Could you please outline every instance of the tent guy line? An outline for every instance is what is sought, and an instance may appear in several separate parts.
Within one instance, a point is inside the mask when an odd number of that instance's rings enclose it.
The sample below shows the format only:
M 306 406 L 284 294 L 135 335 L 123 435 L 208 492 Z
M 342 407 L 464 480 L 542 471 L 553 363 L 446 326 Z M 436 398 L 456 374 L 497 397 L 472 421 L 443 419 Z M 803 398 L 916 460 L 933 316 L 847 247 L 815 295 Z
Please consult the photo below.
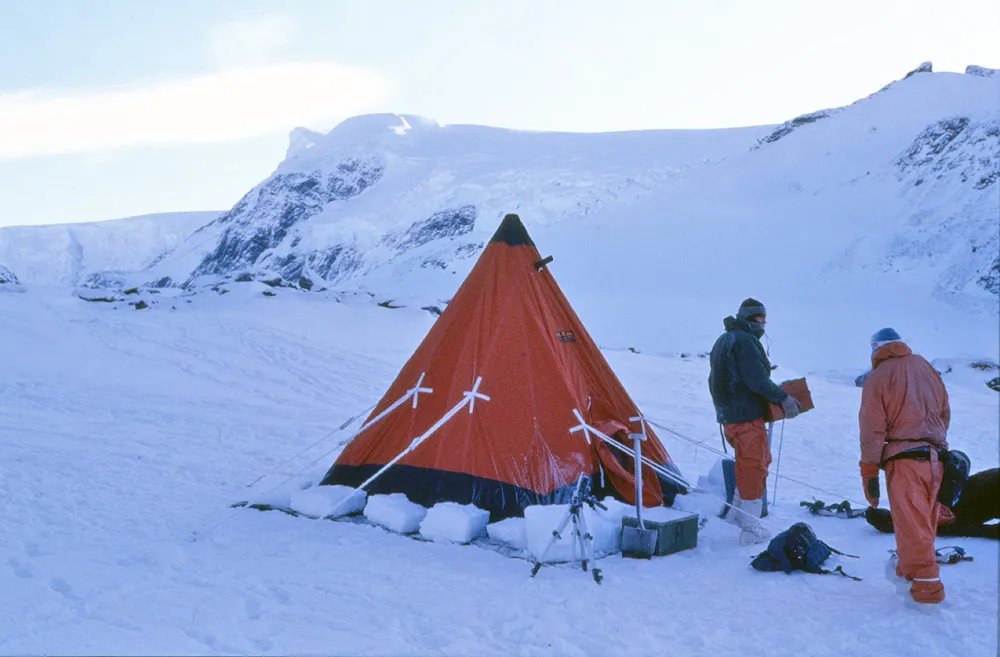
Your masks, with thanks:
M 679 432 L 652 420 L 647 420 L 650 424 L 669 433 L 715 454 L 724 457 L 729 455 L 708 445 L 703 441 L 697 441 Z M 841 497 L 840 493 L 833 492 L 788 476 L 778 474 L 769 470 L 767 474 L 772 475 L 776 478 L 781 478 L 820 492 L 837 497 Z M 862 503 L 845 496 L 843 499 L 850 501 L 853 505 L 863 507 L 867 506 L 867 502 Z
M 350 417 L 337 428 L 332 431 L 325 434 L 315 442 L 279 463 L 273 470 L 262 474 L 252 481 L 245 485 L 246 488 L 250 488 L 259 482 L 263 478 L 276 473 L 278 469 L 295 460 L 332 437 L 346 428 L 360 417 L 373 410 L 378 403 L 371 405 Z M 357 433 L 355 433 L 342 440 L 331 450 L 320 456 L 322 459 L 332 453 L 336 448 L 341 447 L 354 438 Z M 284 480 L 279 485 L 286 483 L 292 478 L 302 473 L 304 470 L 315 462 L 315 460 L 304 466 Z
M 583 431 L 586 440 L 590 445 L 590 433 L 619 450 L 635 458 L 635 454 L 633 450 L 615 440 L 611 437 L 585 422 L 577 409 L 572 410 L 580 424 L 570 429 L 571 434 Z M 640 454 L 642 462 L 659 474 L 683 486 L 688 491 L 696 490 L 690 483 L 668 471 L 665 467 Z M 644 420 L 644 418 L 630 418 L 634 420 Z M 643 434 L 645 434 L 645 426 L 643 426 Z
M 365 423 L 356 431 L 330 450 L 313 460 L 266 491 L 255 496 L 258 500 L 288 483 L 310 466 L 332 454 L 336 449 L 348 443 L 412 397 L 416 408 L 418 392 L 429 393 L 433 390 L 419 387 L 424 377 L 423 372 L 414 387 L 410 389 L 399 399 L 376 416 Z M 211 533 L 232 519 L 233 515 L 227 515 L 203 532 L 193 532 L 191 542 L 196 542 L 200 537 Z M 338 429 L 325 436 L 313 445 L 319 444 L 342 429 L 357 417 L 356 415 Z M 360 415 L 375 407 L 377 403 L 364 410 Z M 262 476 L 247 486 L 251 486 L 266 474 Z
M 640 454 L 641 462 L 648 466 L 657 473 L 685 487 L 687 493 L 700 494 L 722 500 L 724 505 L 735 511 L 749 516 L 752 515 L 742 509 L 733 505 L 717 495 L 709 491 L 695 487 L 644 456 Z M 593 434 L 619 451 L 635 458 L 635 451 L 622 444 L 593 427 L 586 424 L 582 419 L 578 411 L 574 409 L 575 414 L 582 424 L 572 428 L 571 432 L 583 431 L 588 442 L 590 442 L 589 433 Z M 642 417 L 636 417 L 629 420 L 636 421 L 640 420 L 644 423 L 649 421 Z M 637 489 L 640 481 L 637 477 Z M 643 432 L 645 432 L 645 424 L 643 424 Z M 638 468 L 637 473 L 642 472 Z

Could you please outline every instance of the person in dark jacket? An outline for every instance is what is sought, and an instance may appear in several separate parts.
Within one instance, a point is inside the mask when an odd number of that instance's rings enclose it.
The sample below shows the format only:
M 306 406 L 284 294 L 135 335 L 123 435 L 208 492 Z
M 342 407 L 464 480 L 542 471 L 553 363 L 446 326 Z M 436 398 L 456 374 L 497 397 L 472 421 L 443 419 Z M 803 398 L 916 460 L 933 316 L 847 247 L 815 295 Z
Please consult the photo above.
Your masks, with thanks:
M 734 447 L 736 487 L 733 503 L 736 512 L 727 514 L 727 519 L 741 527 L 740 545 L 767 542 L 771 537 L 771 533 L 758 522 L 763 510 L 763 496 L 771 455 L 765 423 L 770 403 L 781 404 L 786 418 L 794 418 L 799 412 L 799 403 L 770 379 L 771 366 L 760 340 L 765 331 L 766 309 L 762 303 L 749 297 L 740 306 L 736 315 L 724 318 L 725 333 L 718 338 L 711 351 L 709 386 L 718 422 L 722 425 L 725 438 Z

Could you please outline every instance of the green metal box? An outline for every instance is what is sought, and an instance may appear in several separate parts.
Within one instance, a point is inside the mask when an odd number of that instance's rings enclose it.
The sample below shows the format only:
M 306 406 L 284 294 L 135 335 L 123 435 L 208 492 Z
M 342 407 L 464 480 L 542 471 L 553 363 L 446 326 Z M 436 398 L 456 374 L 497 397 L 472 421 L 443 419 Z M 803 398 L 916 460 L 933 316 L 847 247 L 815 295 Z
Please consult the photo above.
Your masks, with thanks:
M 682 512 L 672 509 L 662 507 L 643 510 L 643 523 L 646 529 L 657 531 L 657 540 L 653 555 L 662 556 L 693 548 L 697 546 L 698 520 L 698 515 L 694 513 Z M 637 527 L 638 523 L 636 517 L 627 515 L 622 518 L 622 526 Z

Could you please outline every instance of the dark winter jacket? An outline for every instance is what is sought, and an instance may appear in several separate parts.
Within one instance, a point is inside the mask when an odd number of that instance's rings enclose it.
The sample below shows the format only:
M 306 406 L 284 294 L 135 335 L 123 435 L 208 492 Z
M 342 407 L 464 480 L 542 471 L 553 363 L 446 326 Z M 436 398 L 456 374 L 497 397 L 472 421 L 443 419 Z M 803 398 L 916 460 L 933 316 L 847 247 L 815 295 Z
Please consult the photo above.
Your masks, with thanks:
M 715 343 L 711 351 L 709 385 L 712 399 L 716 409 L 717 421 L 724 424 L 743 423 L 765 418 L 769 402 L 781 404 L 789 395 L 770 380 L 770 363 L 758 338 L 752 333 L 749 321 L 729 316 L 723 321 L 726 331 Z
M 951 510 L 954 515 L 956 524 L 965 525 L 975 525 L 985 523 L 995 519 L 1000 519 L 1000 468 L 993 468 L 976 473 L 969 477 L 963 486 L 960 498 Z

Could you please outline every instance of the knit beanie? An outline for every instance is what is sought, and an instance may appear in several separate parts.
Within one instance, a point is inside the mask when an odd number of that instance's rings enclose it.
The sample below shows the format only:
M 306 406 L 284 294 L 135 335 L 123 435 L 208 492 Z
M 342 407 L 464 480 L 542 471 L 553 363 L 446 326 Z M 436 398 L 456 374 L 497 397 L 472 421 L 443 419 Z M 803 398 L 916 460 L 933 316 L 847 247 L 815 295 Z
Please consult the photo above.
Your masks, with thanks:
M 893 328 L 887 327 L 879 330 L 874 333 L 871 338 L 871 345 L 873 352 L 883 345 L 893 342 L 898 342 L 902 340 L 900 335 Z
M 736 316 L 740 319 L 748 319 L 757 315 L 766 315 L 766 310 L 763 304 L 759 301 L 752 298 L 748 298 L 742 302 Z

